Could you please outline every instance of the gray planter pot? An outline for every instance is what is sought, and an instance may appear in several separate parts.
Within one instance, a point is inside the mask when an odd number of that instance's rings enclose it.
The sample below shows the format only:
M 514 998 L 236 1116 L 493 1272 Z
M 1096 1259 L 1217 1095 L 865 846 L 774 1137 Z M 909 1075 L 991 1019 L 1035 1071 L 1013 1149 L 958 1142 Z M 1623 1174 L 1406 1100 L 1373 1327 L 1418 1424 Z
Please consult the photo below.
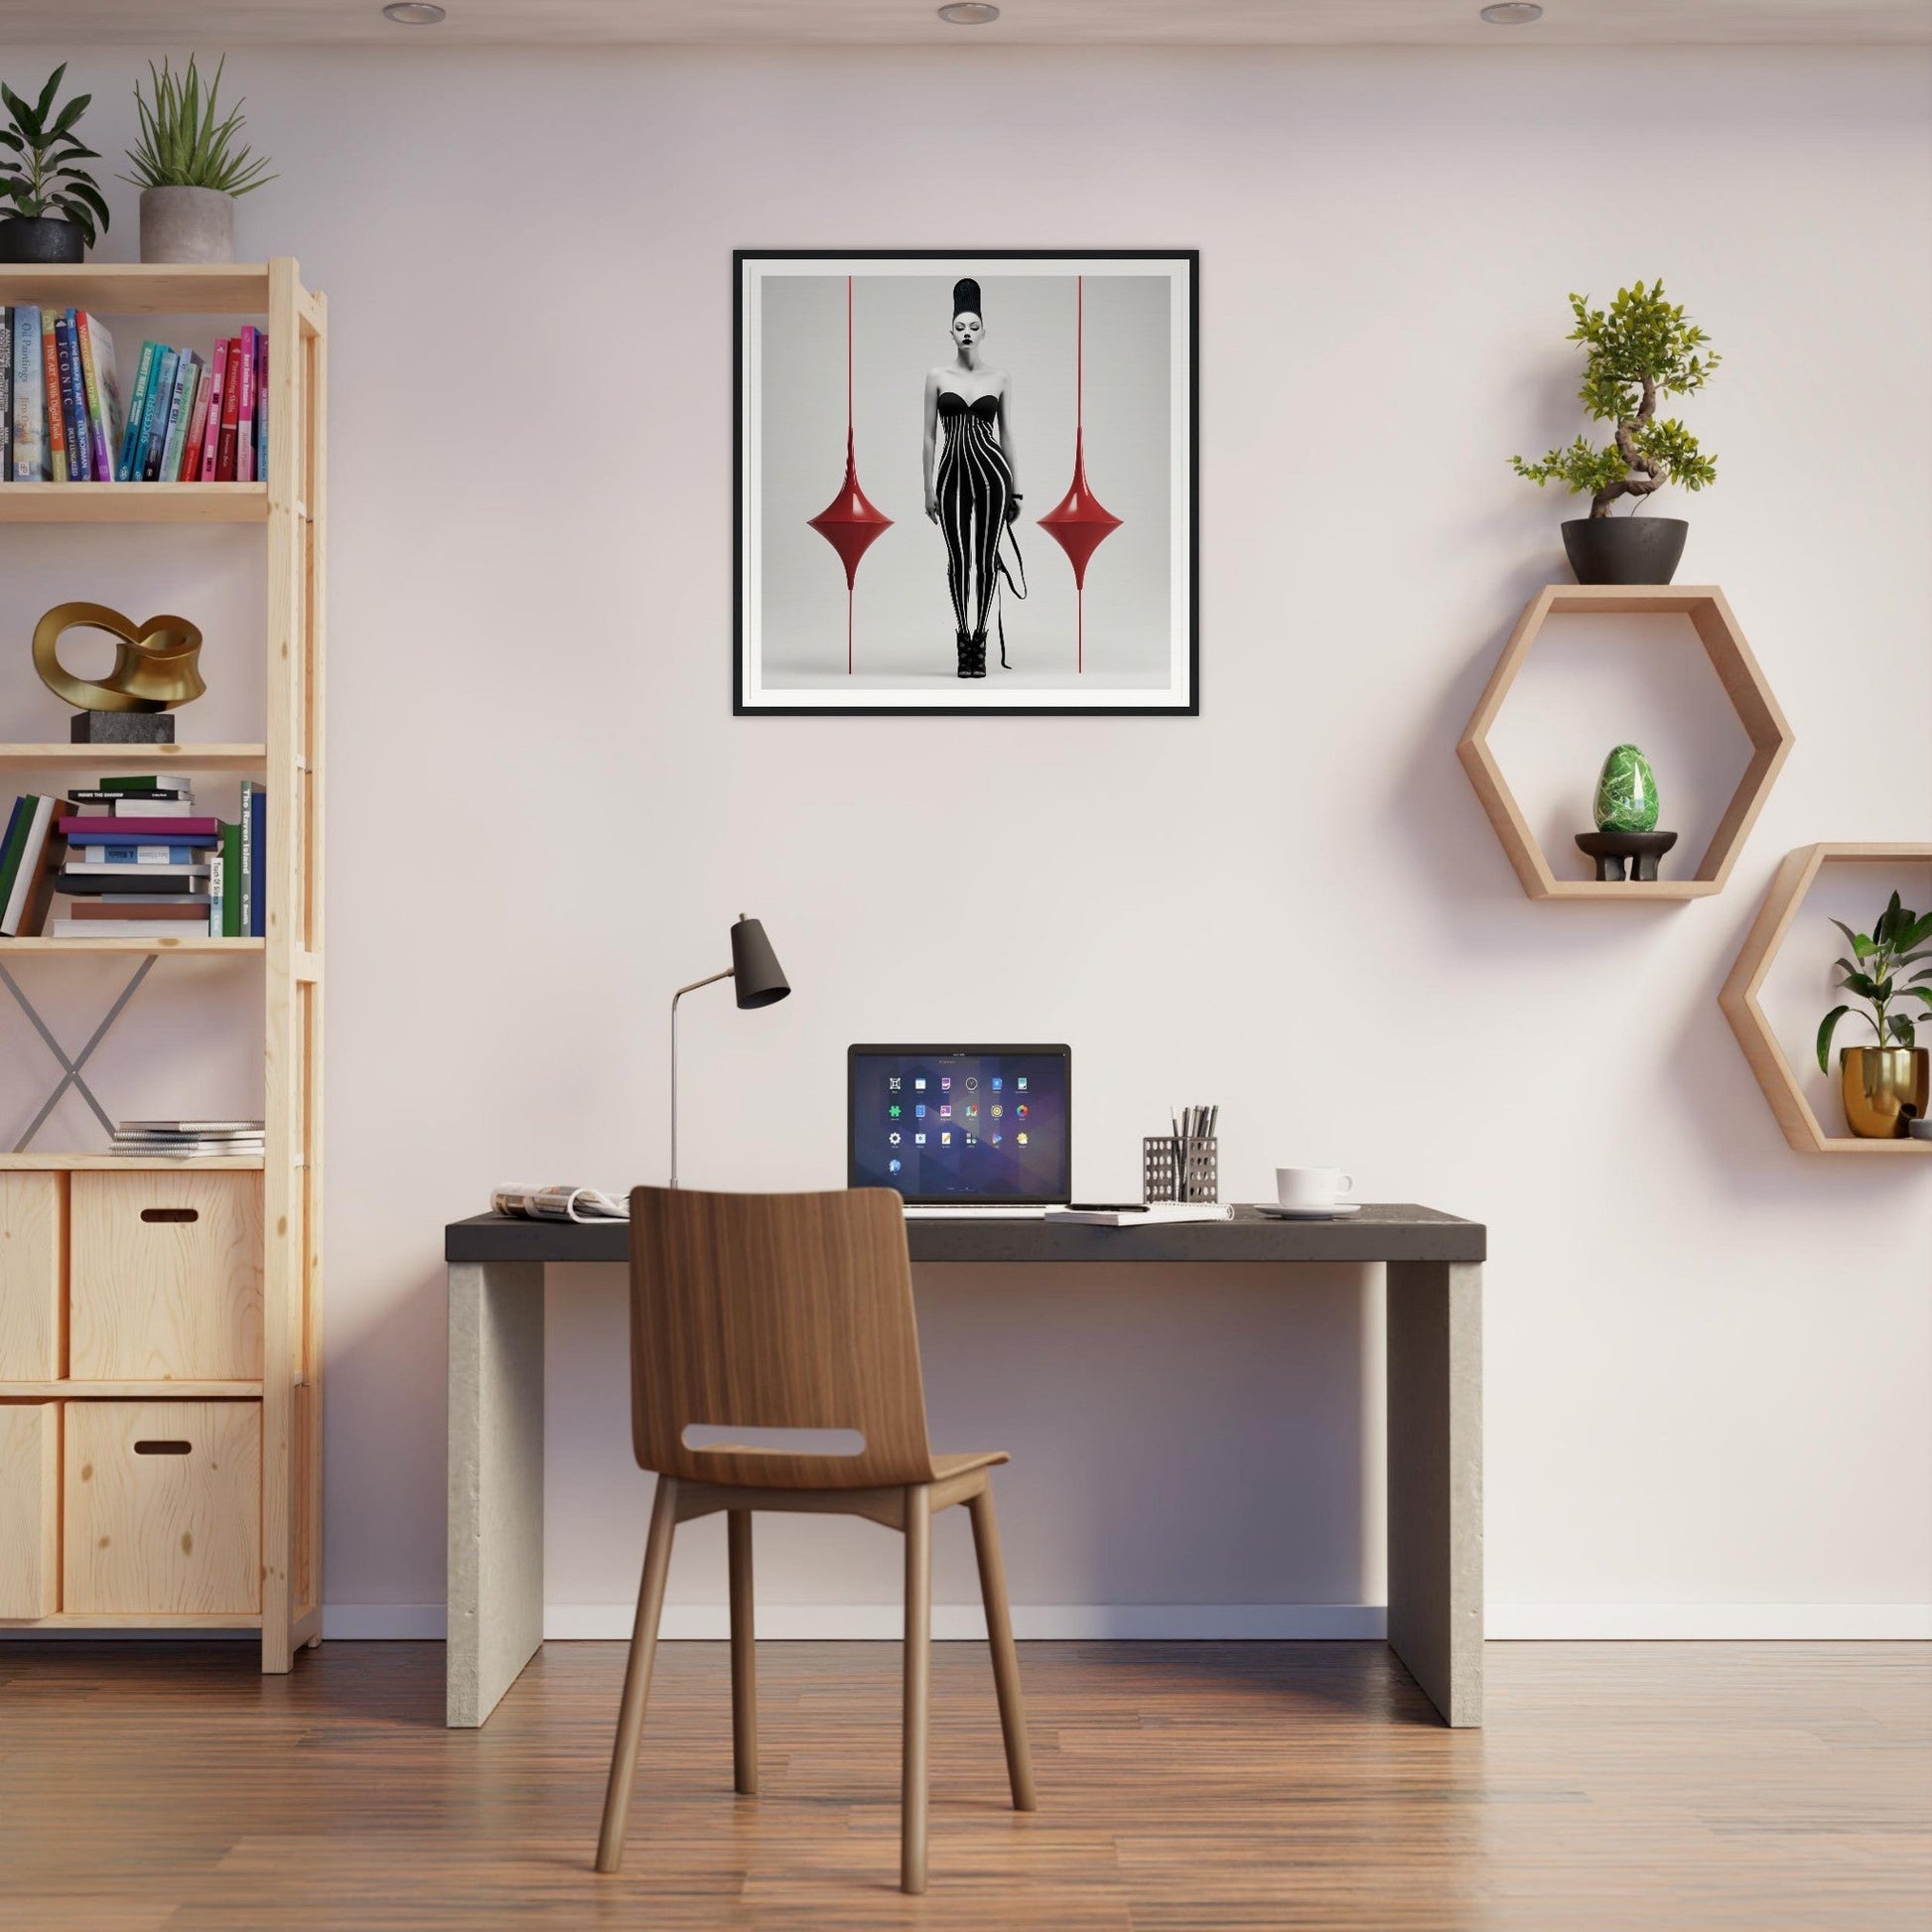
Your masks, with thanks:
M 232 263 L 234 259 L 234 198 L 215 190 L 190 187 L 161 187 L 144 190 L 140 198 L 140 260 L 147 264 Z

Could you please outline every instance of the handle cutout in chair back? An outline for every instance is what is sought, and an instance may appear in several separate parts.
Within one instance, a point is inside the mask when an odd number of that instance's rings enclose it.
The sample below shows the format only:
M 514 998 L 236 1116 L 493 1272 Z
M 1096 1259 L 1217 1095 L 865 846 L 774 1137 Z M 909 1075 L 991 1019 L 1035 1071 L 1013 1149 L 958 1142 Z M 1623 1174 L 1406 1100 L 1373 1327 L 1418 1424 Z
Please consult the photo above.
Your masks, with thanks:
M 141 1439 L 133 1443 L 133 1452 L 139 1455 L 186 1455 L 192 1452 L 192 1446 L 188 1441 L 176 1439 Z
M 146 1223 L 193 1223 L 199 1220 L 199 1210 L 192 1207 L 173 1207 L 161 1206 L 141 1209 L 140 1219 Z
M 679 1439 L 686 1449 L 699 1451 L 718 1450 L 746 1454 L 758 1454 L 856 1457 L 866 1452 L 866 1438 L 860 1431 L 844 1429 L 774 1428 L 752 1426 L 688 1424 Z

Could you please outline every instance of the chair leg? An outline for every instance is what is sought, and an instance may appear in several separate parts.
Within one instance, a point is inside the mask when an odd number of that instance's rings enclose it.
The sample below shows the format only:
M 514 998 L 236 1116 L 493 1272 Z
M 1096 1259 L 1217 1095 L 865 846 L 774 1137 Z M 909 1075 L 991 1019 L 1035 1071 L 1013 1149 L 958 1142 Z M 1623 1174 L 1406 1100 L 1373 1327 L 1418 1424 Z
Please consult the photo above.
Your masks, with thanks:
M 991 1491 L 989 1487 L 968 1499 L 1014 1809 L 1030 1813 L 1037 1807 L 1003 1562 Z
M 613 1873 L 621 1868 L 624 1834 L 676 1522 L 677 1482 L 660 1474 L 658 1481 L 644 1559 L 635 1622 L 627 1664 L 596 1862 L 598 1872 Z
M 908 1894 L 923 1894 L 927 1887 L 927 1821 L 930 1674 L 931 1505 L 929 1485 L 909 1485 L 905 1491 L 905 1544 L 901 1828 L 901 1889 Z
M 734 1781 L 737 1793 L 756 1796 L 759 1787 L 758 1770 L 757 1692 L 754 1612 L 753 1516 L 749 1510 L 730 1510 L 727 1521 L 730 1612 Z

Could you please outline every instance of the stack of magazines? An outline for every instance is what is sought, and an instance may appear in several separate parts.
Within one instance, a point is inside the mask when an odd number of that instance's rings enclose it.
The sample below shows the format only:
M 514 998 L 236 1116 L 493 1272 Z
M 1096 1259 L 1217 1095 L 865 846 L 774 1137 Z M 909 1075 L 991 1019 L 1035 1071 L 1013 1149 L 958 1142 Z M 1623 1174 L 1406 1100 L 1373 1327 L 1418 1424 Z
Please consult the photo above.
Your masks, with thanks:
M 265 1150 L 264 1121 L 183 1120 L 137 1120 L 120 1122 L 114 1131 L 112 1153 L 143 1158 L 205 1158 L 212 1156 L 261 1156 Z

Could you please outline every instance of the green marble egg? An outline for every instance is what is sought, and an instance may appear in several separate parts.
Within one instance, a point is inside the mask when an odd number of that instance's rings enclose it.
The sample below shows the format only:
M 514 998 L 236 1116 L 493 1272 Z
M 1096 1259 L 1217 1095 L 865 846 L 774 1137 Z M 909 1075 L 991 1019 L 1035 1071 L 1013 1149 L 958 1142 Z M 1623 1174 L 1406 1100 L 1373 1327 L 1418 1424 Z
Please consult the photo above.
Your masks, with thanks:
M 1598 831 L 1623 832 L 1648 832 L 1656 827 L 1659 811 L 1656 780 L 1649 762 L 1637 746 L 1620 743 L 1606 758 L 1597 783 L 1594 800 L 1594 816 Z

